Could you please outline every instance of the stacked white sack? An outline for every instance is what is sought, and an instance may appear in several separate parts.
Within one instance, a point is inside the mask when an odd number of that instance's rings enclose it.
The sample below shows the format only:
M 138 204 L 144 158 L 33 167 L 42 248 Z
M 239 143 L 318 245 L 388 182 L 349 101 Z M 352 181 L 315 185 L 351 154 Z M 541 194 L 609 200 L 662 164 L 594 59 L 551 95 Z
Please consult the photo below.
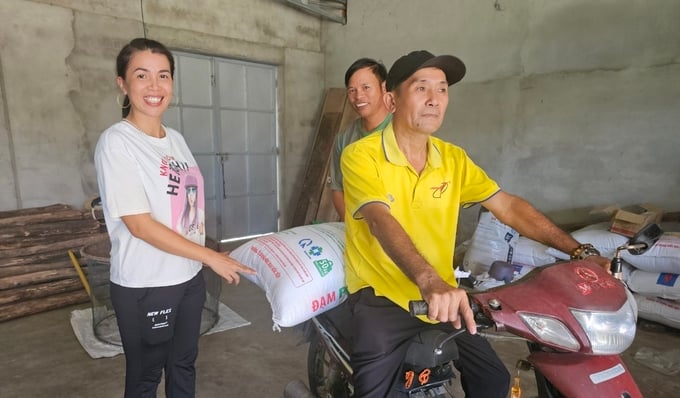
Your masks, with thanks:
M 680 329 L 680 234 L 673 232 L 665 232 L 656 244 L 646 252 L 638 256 L 625 253 L 622 257 L 632 264 L 635 268 L 628 281 L 628 285 L 633 292 L 639 307 L 639 317 L 645 319 L 653 321 L 675 328 Z M 662 224 L 662 230 L 667 231 L 669 227 Z
M 498 282 L 489 278 L 487 273 L 492 263 L 496 261 L 505 261 L 514 265 L 514 280 L 521 278 L 536 267 L 554 263 L 557 258 L 547 253 L 547 246 L 522 236 L 515 230 L 501 222 L 489 212 L 485 212 L 480 215 L 478 224 L 466 250 L 463 262 L 463 268 L 471 273 L 480 283 L 474 287 L 478 290 L 484 290 L 498 285 Z
M 656 244 L 640 255 L 634 255 L 625 250 L 620 254 L 624 264 L 623 278 L 634 295 L 639 305 L 638 317 L 676 328 L 680 328 L 680 234 L 673 231 L 678 229 L 678 223 L 662 223 L 661 227 L 665 232 Z M 573 232 L 572 236 L 580 242 L 593 244 L 604 256 L 612 258 L 615 254 L 617 248 L 627 243 L 629 238 L 609 231 L 609 222 L 591 225 Z M 568 255 L 554 249 L 548 249 L 549 253 L 560 259 L 569 259 Z

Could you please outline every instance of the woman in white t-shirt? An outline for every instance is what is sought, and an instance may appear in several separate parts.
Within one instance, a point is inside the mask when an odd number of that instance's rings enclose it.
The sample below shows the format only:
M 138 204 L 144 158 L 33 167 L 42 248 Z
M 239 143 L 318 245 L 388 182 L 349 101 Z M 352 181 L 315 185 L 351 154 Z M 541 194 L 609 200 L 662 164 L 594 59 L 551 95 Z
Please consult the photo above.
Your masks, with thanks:
M 115 310 L 126 359 L 125 397 L 154 396 L 165 368 L 166 396 L 195 396 L 195 363 L 198 353 L 201 315 L 206 293 L 201 269 L 205 264 L 229 283 L 239 283 L 239 273 L 256 273 L 227 255 L 205 247 L 204 212 L 203 179 L 197 164 L 182 135 L 161 123 L 163 114 L 172 100 L 173 92 L 174 58 L 168 49 L 159 42 L 139 37 L 123 47 L 117 58 L 117 83 L 124 97 L 121 105 L 123 119 L 102 132 L 95 151 L 95 164 L 106 224 L 111 242 L 111 299 Z M 194 214 L 194 231 L 176 232 L 187 199 L 192 196 L 189 212 Z

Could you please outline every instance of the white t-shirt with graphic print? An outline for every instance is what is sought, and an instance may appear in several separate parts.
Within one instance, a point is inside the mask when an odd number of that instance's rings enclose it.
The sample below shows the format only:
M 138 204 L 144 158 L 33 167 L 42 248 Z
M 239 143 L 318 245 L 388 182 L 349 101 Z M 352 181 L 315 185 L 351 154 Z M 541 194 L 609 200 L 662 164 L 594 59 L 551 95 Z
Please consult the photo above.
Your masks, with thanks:
M 106 224 L 112 245 L 110 279 L 113 283 L 127 287 L 151 287 L 176 285 L 188 281 L 200 271 L 202 264 L 197 261 L 167 253 L 133 236 L 122 221 L 121 216 L 148 213 L 157 221 L 176 231 L 182 230 L 178 225 L 183 215 L 191 205 L 202 217 L 205 206 L 203 177 L 182 135 L 175 130 L 164 126 L 166 133 L 165 138 L 155 138 L 145 134 L 126 121 L 120 121 L 104 131 L 100 137 L 95 150 L 95 162 L 98 183 Z M 205 229 L 197 224 L 191 228 L 190 239 L 200 244 L 205 244 Z M 189 206 L 190 194 L 194 196 Z

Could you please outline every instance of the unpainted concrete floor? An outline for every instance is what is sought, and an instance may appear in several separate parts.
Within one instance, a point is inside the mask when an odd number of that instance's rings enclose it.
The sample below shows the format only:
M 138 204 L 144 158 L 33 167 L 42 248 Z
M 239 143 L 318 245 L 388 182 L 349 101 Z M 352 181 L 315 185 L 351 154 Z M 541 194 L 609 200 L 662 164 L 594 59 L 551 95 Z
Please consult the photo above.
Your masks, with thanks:
M 280 333 L 272 330 L 271 312 L 263 291 L 244 279 L 239 286 L 224 285 L 221 301 L 249 321 L 251 325 L 201 337 L 199 358 L 197 364 L 197 396 L 206 398 L 219 397 L 282 397 L 284 387 L 291 380 L 300 379 L 306 382 L 306 366 L 307 344 L 301 342 L 301 334 L 293 328 L 284 328 Z M 50 397 L 89 398 L 122 397 L 124 378 L 124 357 L 120 355 L 112 358 L 91 359 L 74 336 L 69 320 L 71 311 L 89 306 L 79 305 L 0 323 L 0 398 Z M 680 331 L 642 321 L 634 344 L 623 355 L 624 360 L 637 381 L 644 396 L 659 398 L 676 398 L 680 389 L 680 378 L 659 373 L 637 362 L 633 357 L 639 348 L 648 347 L 662 351 L 680 347 Z M 522 341 L 491 341 L 513 374 L 515 361 L 528 353 Z M 536 397 L 536 389 L 529 373 L 523 373 L 522 385 L 524 398 Z M 158 397 L 165 397 L 161 385 Z

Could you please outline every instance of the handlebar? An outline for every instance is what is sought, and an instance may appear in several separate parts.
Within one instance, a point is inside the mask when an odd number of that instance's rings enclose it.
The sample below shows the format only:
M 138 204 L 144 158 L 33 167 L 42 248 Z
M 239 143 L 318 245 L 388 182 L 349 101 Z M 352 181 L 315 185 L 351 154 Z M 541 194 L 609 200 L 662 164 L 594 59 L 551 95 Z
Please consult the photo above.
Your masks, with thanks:
M 427 315 L 428 313 L 429 307 L 427 302 L 423 300 L 410 300 L 409 303 L 409 312 L 412 317 L 423 315 Z M 469 294 L 468 299 L 471 308 L 475 317 L 480 313 L 480 309 L 478 304 L 473 300 Z
M 473 300 L 469 294 L 468 295 L 469 302 L 472 310 L 478 331 L 496 327 L 495 323 L 482 312 L 480 306 Z M 413 317 L 421 315 L 427 315 L 428 311 L 428 305 L 426 301 L 422 300 L 411 300 L 409 303 L 409 314 Z M 446 339 L 453 338 L 464 331 L 466 329 L 464 320 L 461 317 L 462 327 Z
M 427 302 L 423 300 L 411 300 L 413 301 L 409 301 L 409 312 L 412 317 L 415 317 L 421 315 L 427 315 L 429 307 L 428 306 Z

